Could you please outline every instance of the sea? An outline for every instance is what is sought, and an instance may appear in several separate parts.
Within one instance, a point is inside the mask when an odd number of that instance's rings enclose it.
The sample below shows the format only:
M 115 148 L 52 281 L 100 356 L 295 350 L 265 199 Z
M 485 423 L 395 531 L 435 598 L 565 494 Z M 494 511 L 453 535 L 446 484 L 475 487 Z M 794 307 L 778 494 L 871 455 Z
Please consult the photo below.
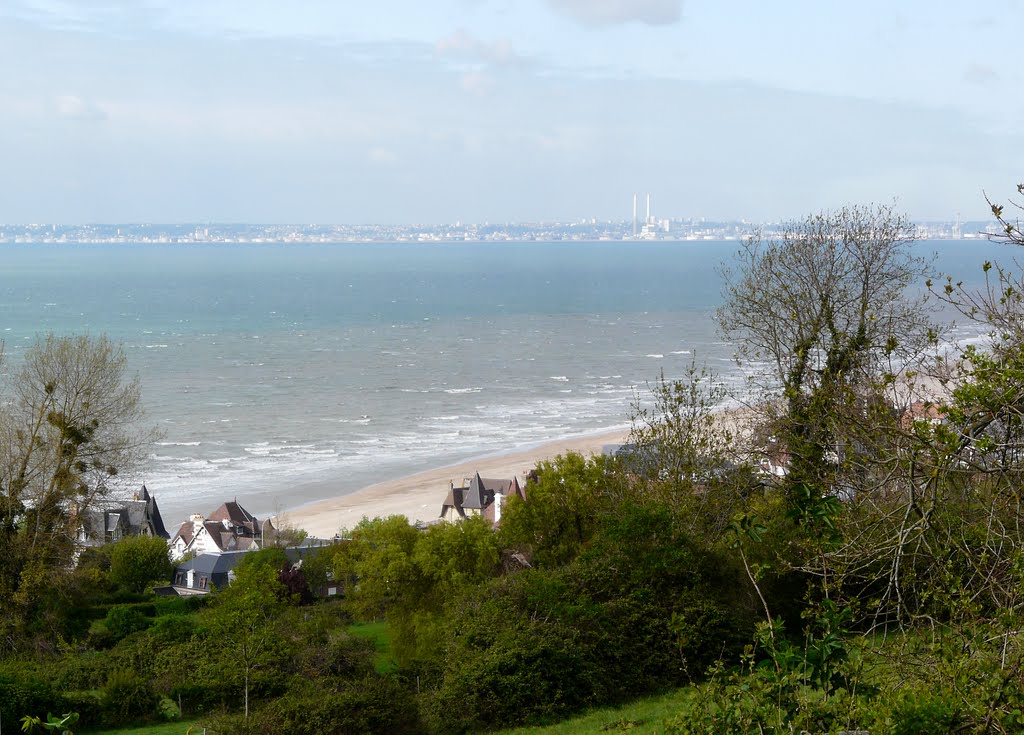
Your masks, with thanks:
M 140 378 L 147 422 L 161 431 L 133 482 L 146 482 L 170 524 L 234 498 L 260 516 L 379 482 L 477 457 L 513 452 L 552 440 L 628 428 L 633 404 L 659 376 L 678 377 L 693 363 L 707 366 L 729 387 L 741 392 L 744 380 L 731 346 L 717 334 L 711 314 L 721 301 L 720 267 L 734 256 L 738 242 L 654 242 L 230 244 L 0 244 L 0 333 L 5 345 L 4 373 L 16 370 L 25 349 L 44 333 L 107 335 L 123 345 L 131 374 Z M 1010 263 L 1016 251 L 1011 246 L 980 240 L 916 242 L 920 254 L 935 258 L 935 270 L 970 284 L 982 284 L 982 262 Z M 968 322 L 951 329 L 951 339 L 977 339 L 981 328 Z M 956 316 L 947 309 L 939 317 L 950 324 Z

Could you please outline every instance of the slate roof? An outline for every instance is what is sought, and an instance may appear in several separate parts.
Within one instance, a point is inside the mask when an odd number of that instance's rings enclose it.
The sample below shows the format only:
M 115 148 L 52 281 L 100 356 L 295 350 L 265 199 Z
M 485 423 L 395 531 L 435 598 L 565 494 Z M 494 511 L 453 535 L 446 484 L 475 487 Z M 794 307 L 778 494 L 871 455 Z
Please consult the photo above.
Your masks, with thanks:
M 225 575 L 233 569 L 249 552 L 245 551 L 229 551 L 221 553 L 202 553 L 175 566 L 175 575 L 193 570 L 198 576 L 205 576 L 211 579 L 216 575 Z M 288 559 L 295 563 L 324 547 L 316 545 L 295 547 L 287 547 L 284 551 Z
M 143 485 L 133 500 L 105 499 L 97 500 L 81 516 L 83 534 L 86 539 L 99 540 L 105 538 L 105 533 L 113 533 L 120 526 L 127 535 L 139 535 L 151 532 L 155 536 L 165 539 L 169 538 L 155 499 Z
M 232 551 L 218 554 L 212 554 L 208 553 L 200 554 L 187 561 L 177 565 L 176 572 L 192 570 L 200 574 L 210 575 L 217 574 L 225 574 L 235 567 L 248 552 L 240 551 Z
M 254 545 L 255 539 L 264 537 L 273 538 L 276 530 L 270 520 L 266 519 L 262 522 L 246 510 L 235 500 L 224 503 L 201 521 L 217 549 L 224 551 L 247 550 Z M 194 523 L 190 520 L 181 524 L 172 540 L 182 539 L 186 547 L 193 542 L 195 531 Z
M 442 507 L 441 516 L 445 516 L 449 509 L 454 509 L 460 517 L 465 517 L 467 509 L 481 512 L 493 522 L 494 518 L 494 504 L 498 499 L 512 495 L 518 495 L 525 498 L 517 478 L 507 479 L 483 479 L 477 472 L 465 487 L 451 487 Z
M 235 501 L 224 502 L 221 506 L 220 506 L 208 516 L 208 520 L 213 521 L 220 521 L 229 520 L 236 525 L 244 526 L 255 533 L 257 530 L 258 520 Z

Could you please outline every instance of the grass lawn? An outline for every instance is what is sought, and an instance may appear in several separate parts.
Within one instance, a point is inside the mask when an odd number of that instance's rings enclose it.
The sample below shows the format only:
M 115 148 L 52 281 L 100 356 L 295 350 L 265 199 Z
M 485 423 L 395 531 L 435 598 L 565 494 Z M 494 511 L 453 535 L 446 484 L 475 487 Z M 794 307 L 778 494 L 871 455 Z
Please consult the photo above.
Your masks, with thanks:
M 99 733 L 92 733 L 89 735 L 185 735 L 191 725 L 196 723 L 193 721 L 180 721 L 176 722 L 163 723 L 135 728 L 128 728 L 103 731 Z M 193 729 L 193 735 L 201 735 L 202 731 L 202 727 L 197 727 Z
M 369 623 L 359 623 L 349 626 L 348 633 L 371 640 L 375 644 L 377 651 L 374 661 L 375 670 L 379 673 L 391 673 L 397 670 L 397 665 L 392 654 L 390 634 L 386 622 L 380 621 Z
M 687 707 L 692 690 L 685 688 L 667 694 L 646 698 L 618 707 L 596 709 L 555 725 L 527 727 L 501 731 L 494 735 L 581 735 L 602 732 L 615 732 L 626 731 L 640 735 L 663 735 L 665 720 L 670 719 Z

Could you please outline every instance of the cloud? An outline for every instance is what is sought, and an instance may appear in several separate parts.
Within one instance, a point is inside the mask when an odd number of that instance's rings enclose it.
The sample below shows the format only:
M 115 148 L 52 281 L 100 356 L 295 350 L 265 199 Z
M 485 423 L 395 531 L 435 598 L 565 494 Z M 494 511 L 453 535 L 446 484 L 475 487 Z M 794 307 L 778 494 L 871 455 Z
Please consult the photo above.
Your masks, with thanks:
M 59 117 L 74 120 L 102 120 L 107 118 L 107 113 L 95 104 L 76 95 L 59 95 L 53 99 L 53 107 Z
M 1000 78 L 998 71 L 987 65 L 972 63 L 965 70 L 963 76 L 963 80 L 969 84 L 983 86 L 994 84 L 999 82 Z
M 506 39 L 499 39 L 493 42 L 486 42 L 461 29 L 459 29 L 437 42 L 436 47 L 437 53 L 441 56 L 452 57 L 495 65 L 509 65 L 517 63 L 520 59 L 514 51 L 510 42 Z
M 575 19 L 583 25 L 596 27 L 634 22 L 638 22 L 650 25 L 671 25 L 681 20 L 682 0 L 548 0 L 549 4 L 558 11 Z
M 466 92 L 478 96 L 485 96 L 491 92 L 495 85 L 495 80 L 491 77 L 484 73 L 479 71 L 473 71 L 463 74 L 460 80 L 460 86 Z
M 367 153 L 368 160 L 373 164 L 387 166 L 392 166 L 400 163 L 400 157 L 396 152 L 388 148 L 378 147 L 371 147 Z

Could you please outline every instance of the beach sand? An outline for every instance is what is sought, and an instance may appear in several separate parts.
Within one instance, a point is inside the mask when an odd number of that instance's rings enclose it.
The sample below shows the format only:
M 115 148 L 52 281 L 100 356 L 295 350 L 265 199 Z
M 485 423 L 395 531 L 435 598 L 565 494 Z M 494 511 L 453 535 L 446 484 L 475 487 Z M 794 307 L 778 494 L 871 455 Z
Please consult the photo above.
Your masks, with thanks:
M 497 455 L 487 455 L 449 466 L 431 469 L 404 477 L 374 484 L 351 493 L 307 504 L 279 514 L 277 525 L 304 530 L 313 537 L 331 537 L 342 529 L 351 529 L 363 518 L 385 517 L 393 515 L 404 515 L 411 521 L 432 521 L 438 519 L 451 481 L 458 486 L 464 478 L 471 477 L 478 471 L 483 478 L 510 479 L 515 475 L 522 482 L 525 476 L 537 463 L 571 451 L 587 456 L 601 453 L 602 445 L 623 443 L 628 433 L 626 430 L 553 441 L 526 450 Z M 329 486 L 323 489 L 325 494 L 331 492 Z

